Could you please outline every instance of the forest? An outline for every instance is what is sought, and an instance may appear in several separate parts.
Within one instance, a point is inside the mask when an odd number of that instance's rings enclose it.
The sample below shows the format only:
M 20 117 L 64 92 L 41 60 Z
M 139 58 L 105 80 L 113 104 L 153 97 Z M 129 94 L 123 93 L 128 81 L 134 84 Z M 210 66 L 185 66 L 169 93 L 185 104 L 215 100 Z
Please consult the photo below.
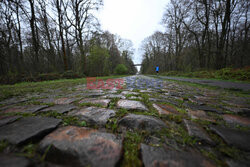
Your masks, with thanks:
M 53 79 L 63 77 L 106 76 L 112 74 L 134 74 L 138 71 L 133 64 L 132 57 L 134 50 L 131 40 L 124 39 L 107 31 L 103 31 L 98 20 L 94 15 L 103 5 L 103 0 L 10 0 L 4 0 L 0 2 L 0 74 L 1 82 L 7 83 L 12 82 Z
M 145 39 L 142 44 L 141 49 L 143 53 L 143 58 L 141 72 L 144 73 L 153 73 L 156 66 L 160 66 L 160 72 L 175 71 L 183 71 L 187 72 L 203 70 L 218 70 L 224 68 L 241 68 L 250 66 L 250 37 L 249 32 L 250 24 L 249 20 L 250 12 L 249 10 L 250 4 L 249 0 L 170 0 L 165 9 L 161 24 L 164 26 L 164 32 L 158 31 Z

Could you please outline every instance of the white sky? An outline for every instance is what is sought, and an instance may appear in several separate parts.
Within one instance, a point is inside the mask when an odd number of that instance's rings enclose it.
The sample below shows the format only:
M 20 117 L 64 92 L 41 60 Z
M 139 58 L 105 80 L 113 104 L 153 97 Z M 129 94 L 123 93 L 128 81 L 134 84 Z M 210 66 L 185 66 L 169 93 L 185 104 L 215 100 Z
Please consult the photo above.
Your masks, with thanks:
M 135 55 L 134 53 L 133 59 L 134 63 L 141 63 L 141 54 L 139 50 L 142 40 L 151 35 L 157 30 L 164 31 L 163 27 L 160 24 L 168 0 L 104 0 L 104 7 L 100 10 L 98 18 L 99 18 L 103 30 L 107 30 L 114 34 L 120 35 L 121 38 L 130 39 L 133 43 L 136 50 Z

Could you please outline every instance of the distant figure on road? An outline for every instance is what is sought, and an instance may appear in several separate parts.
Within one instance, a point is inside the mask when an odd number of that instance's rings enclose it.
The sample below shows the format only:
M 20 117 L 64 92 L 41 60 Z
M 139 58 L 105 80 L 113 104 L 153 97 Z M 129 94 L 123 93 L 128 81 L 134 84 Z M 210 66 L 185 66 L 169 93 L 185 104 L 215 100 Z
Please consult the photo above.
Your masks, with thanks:
M 156 72 L 158 76 L 159 70 L 159 66 L 156 66 Z

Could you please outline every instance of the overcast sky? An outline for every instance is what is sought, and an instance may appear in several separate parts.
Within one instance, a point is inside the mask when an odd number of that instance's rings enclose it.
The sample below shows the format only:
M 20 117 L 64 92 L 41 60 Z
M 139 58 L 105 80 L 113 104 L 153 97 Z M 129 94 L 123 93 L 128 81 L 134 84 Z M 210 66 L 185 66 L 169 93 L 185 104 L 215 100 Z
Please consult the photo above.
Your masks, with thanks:
M 142 40 L 147 37 L 151 35 L 158 30 L 163 31 L 163 27 L 160 24 L 166 5 L 169 0 L 104 0 L 104 5 L 99 12 L 99 19 L 103 30 L 107 30 L 114 34 L 120 35 L 122 38 L 129 39 L 132 41 L 136 50 L 135 54 L 133 58 L 134 63 L 141 63 L 141 54 L 139 50 Z

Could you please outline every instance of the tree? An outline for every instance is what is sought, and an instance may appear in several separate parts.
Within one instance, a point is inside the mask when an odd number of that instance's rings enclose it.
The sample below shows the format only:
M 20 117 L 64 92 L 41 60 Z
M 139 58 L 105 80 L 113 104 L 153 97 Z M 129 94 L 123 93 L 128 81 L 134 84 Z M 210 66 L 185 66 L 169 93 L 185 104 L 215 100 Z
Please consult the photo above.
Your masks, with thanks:
M 94 22 L 96 19 L 93 14 L 92 12 L 99 9 L 99 5 L 100 7 L 102 4 L 102 0 L 71 0 L 64 4 L 65 10 L 69 11 L 66 13 L 70 13 L 70 16 L 66 14 L 67 19 L 70 23 L 70 25 L 74 27 L 75 37 L 77 44 L 78 47 L 80 51 L 81 57 L 82 55 L 83 69 L 83 73 L 87 72 L 86 71 L 86 57 L 84 47 L 84 32 L 89 25 L 90 27 L 90 24 L 94 24 Z
M 115 69 L 115 74 L 122 75 L 129 73 L 128 72 L 128 71 L 127 67 L 123 64 L 118 64 Z

